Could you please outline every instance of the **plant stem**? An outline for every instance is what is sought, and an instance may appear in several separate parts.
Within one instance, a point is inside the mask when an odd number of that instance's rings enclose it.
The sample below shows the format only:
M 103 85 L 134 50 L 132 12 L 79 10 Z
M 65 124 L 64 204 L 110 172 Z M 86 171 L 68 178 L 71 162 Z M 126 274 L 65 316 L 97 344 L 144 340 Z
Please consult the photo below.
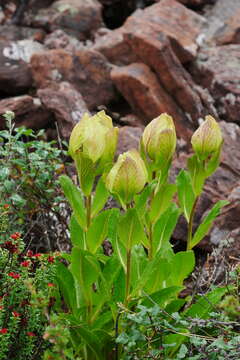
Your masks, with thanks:
M 86 197 L 85 202 L 87 214 L 87 229 L 88 229 L 91 223 L 91 195 L 90 195 Z
M 127 263 L 126 280 L 126 286 L 125 301 L 124 303 L 126 307 L 127 307 L 129 299 L 130 288 L 130 284 L 131 268 L 131 249 L 127 250 Z
M 190 250 L 191 250 L 192 235 L 193 223 L 194 216 L 197 203 L 199 197 L 197 196 L 195 199 L 190 215 L 189 223 L 188 226 L 187 243 L 187 251 Z
M 148 256 L 149 260 L 152 260 L 153 254 L 153 246 L 152 231 L 152 227 L 153 227 L 152 223 L 150 223 L 149 230 L 149 247 Z

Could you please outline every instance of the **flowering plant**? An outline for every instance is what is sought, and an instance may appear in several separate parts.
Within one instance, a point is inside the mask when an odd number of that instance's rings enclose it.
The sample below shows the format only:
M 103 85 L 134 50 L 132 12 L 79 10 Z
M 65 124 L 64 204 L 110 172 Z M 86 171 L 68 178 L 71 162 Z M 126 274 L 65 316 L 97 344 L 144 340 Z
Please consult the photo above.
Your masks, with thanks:
M 47 254 L 34 254 L 31 250 L 27 250 L 20 233 L 16 232 L 9 235 L 6 230 L 0 234 L 0 267 L 1 271 L 0 280 L 0 340 L 1 344 L 0 351 L 0 360 L 11 359 L 13 360 L 38 359 L 49 343 L 42 337 L 47 322 L 46 311 L 53 303 L 55 288 L 55 256 Z M 6 218 L 9 208 L 4 206 L 1 210 Z

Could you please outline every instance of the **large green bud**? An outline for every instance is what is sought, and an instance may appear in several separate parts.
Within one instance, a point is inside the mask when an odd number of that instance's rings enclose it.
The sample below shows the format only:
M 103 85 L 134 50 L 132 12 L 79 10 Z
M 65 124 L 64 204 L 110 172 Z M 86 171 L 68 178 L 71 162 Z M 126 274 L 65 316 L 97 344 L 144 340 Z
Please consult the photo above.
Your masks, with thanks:
M 175 151 L 176 145 L 176 133 L 174 123 L 172 117 L 165 113 L 163 113 L 158 117 L 152 120 L 146 127 L 143 133 L 141 141 L 141 146 L 145 154 L 152 162 L 158 166 L 164 165 L 170 161 Z
M 209 156 L 219 152 L 221 148 L 223 141 L 221 130 L 219 125 L 216 121 L 212 116 L 209 115 L 205 117 L 205 120 L 200 126 L 194 133 L 191 140 L 192 146 L 195 152 L 200 160 L 206 160 Z
M 116 196 L 120 202 L 123 207 L 124 207 L 132 201 L 134 195 L 142 191 L 148 179 L 148 175 L 146 167 L 139 153 L 135 150 L 131 150 L 124 153 L 119 156 L 117 161 L 110 171 L 106 179 L 106 186 L 110 192 Z
M 73 129 L 69 141 L 69 153 L 76 163 L 80 184 L 86 196 L 90 194 L 95 176 L 101 174 L 112 164 L 117 144 L 118 134 L 118 128 L 113 127 L 111 118 L 106 115 L 104 111 L 101 111 L 93 116 L 85 113 L 83 117 Z

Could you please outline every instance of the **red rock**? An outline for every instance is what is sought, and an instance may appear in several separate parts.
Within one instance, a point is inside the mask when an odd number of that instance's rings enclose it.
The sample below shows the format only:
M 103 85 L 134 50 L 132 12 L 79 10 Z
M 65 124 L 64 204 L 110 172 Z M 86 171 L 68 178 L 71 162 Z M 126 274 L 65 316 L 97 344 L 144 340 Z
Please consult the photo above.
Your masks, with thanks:
M 107 104 L 114 96 L 114 90 L 112 81 L 110 78 L 110 73 L 111 67 L 103 55 L 95 51 L 86 49 L 78 51 L 72 54 L 61 49 L 57 50 L 50 50 L 40 54 L 34 55 L 31 60 L 31 64 L 33 77 L 38 88 L 54 87 L 58 82 L 67 81 L 71 83 L 82 95 L 90 110 L 98 106 L 98 105 Z
M 139 149 L 139 141 L 141 137 L 143 130 L 143 129 L 139 127 L 124 126 L 119 129 L 118 143 L 116 155 L 118 155 L 129 150 L 134 149 Z
M 127 29 L 123 26 L 119 28 L 111 31 L 106 34 L 97 38 L 95 43 L 92 48 L 98 51 L 104 55 L 110 62 L 116 65 L 127 65 L 134 62 L 138 61 L 137 55 L 132 52 L 131 48 L 124 38 L 124 34 Z
M 226 45 L 219 47 L 213 47 L 202 50 L 197 61 L 197 74 L 198 80 L 204 87 L 208 88 L 214 98 L 220 114 L 226 121 L 233 121 L 240 122 L 240 65 L 239 67 L 240 59 L 240 45 Z
M 34 98 L 28 95 L 23 95 L 21 96 L 13 97 L 4 99 L 0 101 L 0 115 L 4 114 L 7 111 L 12 111 L 15 113 L 15 117 L 14 121 L 17 127 L 21 126 L 25 126 L 34 129 L 40 129 L 46 127 L 51 121 L 52 117 L 50 112 L 43 108 L 41 103 L 38 98 Z M 0 128 L 5 128 L 5 119 L 1 116 L 0 119 Z
M 48 111 L 52 112 L 57 120 L 59 129 L 61 134 L 64 138 L 69 138 L 72 130 L 75 124 L 80 120 L 84 113 L 88 112 L 88 109 L 80 93 L 76 91 L 72 85 L 66 82 L 59 83 L 58 89 L 44 88 L 46 89 L 39 89 L 37 93 L 42 103 Z
M 81 40 L 91 37 L 94 32 L 103 25 L 101 13 L 102 8 L 100 3 L 96 0 L 58 0 L 53 3 L 49 8 L 40 10 L 37 14 L 33 19 L 31 25 L 35 27 L 41 27 L 51 32 L 57 29 L 61 29 L 70 34 L 75 36 Z
M 41 53 L 43 50 L 43 46 L 40 44 L 31 40 L 23 40 L 15 42 L 0 41 L 0 89 L 3 93 L 16 95 L 14 94 L 23 92 L 29 89 L 32 85 L 32 77 L 29 65 L 30 58 L 32 54 Z
M 203 29 L 207 21 L 201 16 L 187 8 L 175 0 L 161 0 L 160 2 L 148 7 L 143 10 L 139 10 L 131 17 L 126 21 L 126 27 L 128 22 L 134 21 L 137 17 L 152 24 L 158 32 L 161 31 L 165 33 L 170 38 L 174 50 L 182 63 L 186 62 L 195 58 L 197 53 L 198 47 L 197 40 Z
M 150 66 L 156 73 L 162 85 L 173 97 L 184 112 L 186 112 L 193 122 L 197 125 L 197 120 L 205 115 L 206 115 L 207 108 L 203 106 L 201 98 L 198 93 L 197 88 L 190 74 L 186 71 L 173 51 L 169 40 L 164 33 L 155 31 L 155 27 L 148 23 L 143 32 L 140 27 L 128 32 L 126 32 L 125 37 L 132 49 L 142 61 Z
M 138 63 L 134 63 L 124 67 L 115 67 L 111 72 L 111 76 L 118 89 L 131 106 L 133 110 L 142 120 L 144 124 L 146 124 L 161 113 L 166 112 L 173 116 L 179 137 L 188 137 L 187 122 L 182 112 L 174 101 L 159 83 L 155 75 L 146 64 Z
M 114 30 L 101 37 L 97 38 L 93 48 L 105 55 L 110 62 L 117 65 L 125 65 L 139 61 L 137 56 L 131 49 L 124 39 L 124 34 L 135 31 L 138 28 L 144 35 L 150 25 L 153 27 L 157 37 L 158 32 L 163 32 L 170 38 L 173 48 L 182 63 L 194 59 L 198 50 L 197 39 L 200 34 L 205 23 L 204 18 L 174 0 L 161 0 L 161 2 L 157 3 L 142 10 L 139 9 L 132 14 L 127 20 L 122 27 Z
M 240 7 L 239 10 L 232 16 L 226 21 L 223 27 L 219 29 L 215 35 L 216 42 L 218 45 L 233 44 L 240 44 L 240 20 L 239 22 L 240 16 Z

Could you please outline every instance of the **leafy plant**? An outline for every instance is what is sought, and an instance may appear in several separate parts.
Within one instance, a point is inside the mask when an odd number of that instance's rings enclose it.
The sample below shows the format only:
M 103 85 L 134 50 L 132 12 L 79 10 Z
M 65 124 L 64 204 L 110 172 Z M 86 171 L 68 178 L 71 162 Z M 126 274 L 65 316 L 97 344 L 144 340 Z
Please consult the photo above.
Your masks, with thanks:
M 67 239 L 66 231 L 67 229 L 65 218 L 62 214 L 63 198 L 60 191 L 56 174 L 64 171 L 64 166 L 61 159 L 66 153 L 56 147 L 54 142 L 46 142 L 41 139 L 44 137 L 44 131 L 40 131 L 36 134 L 30 129 L 22 128 L 16 128 L 13 122 L 14 114 L 8 111 L 5 115 L 7 129 L 0 132 L 0 206 L 11 205 L 11 211 L 9 214 L 9 232 L 20 231 L 28 234 L 28 237 L 35 245 L 41 243 L 48 250 L 55 249 L 58 242 L 56 227 L 61 231 L 61 237 Z
M 204 181 L 217 167 L 222 141 L 220 129 L 214 119 L 208 117 L 205 122 L 193 136 L 192 140 L 195 154 L 188 162 L 189 172 L 180 173 L 176 185 L 168 183 L 168 174 L 176 144 L 176 134 L 172 118 L 166 114 L 161 115 L 150 123 L 144 130 L 140 145 L 140 155 L 135 149 L 120 155 L 116 163 L 112 166 L 117 140 L 118 130 L 113 127 L 111 118 L 102 111 L 91 117 L 86 114 L 73 130 L 69 144 L 69 153 L 75 161 L 80 187 L 76 186 L 65 174 L 60 177 L 60 183 L 73 211 L 70 223 L 71 240 L 73 246 L 71 254 L 63 255 L 69 265 L 58 264 L 57 275 L 59 287 L 68 311 L 59 314 L 59 320 L 63 321 L 69 329 L 69 338 L 65 345 L 67 349 L 73 348 L 71 355 L 64 354 L 65 358 L 73 356 L 86 359 L 107 359 L 113 350 L 113 340 L 122 330 L 122 311 L 131 312 L 137 307 L 149 305 L 149 301 L 154 301 L 156 305 L 173 312 L 178 311 L 185 301 L 178 300 L 178 295 L 184 287 L 183 282 L 193 270 L 195 261 L 192 249 L 209 230 L 214 218 L 225 203 L 218 203 L 192 236 L 192 223 L 197 200 L 200 195 Z M 186 217 L 189 225 L 187 247 L 187 251 L 174 254 L 170 242 L 171 235 L 182 211 Z M 171 340 L 167 341 L 173 346 L 169 354 L 184 353 L 184 349 L 180 347 L 185 336 L 182 332 L 180 338 L 170 334 Z M 103 209 L 110 195 L 116 198 L 121 208 Z M 111 242 L 113 254 L 106 257 L 104 250 L 105 241 Z M 121 347 L 115 346 L 115 359 L 120 357 Z M 177 190 L 180 207 L 172 200 Z M 205 127 L 210 128 L 207 139 Z M 181 332 L 187 330 L 182 326 Z

